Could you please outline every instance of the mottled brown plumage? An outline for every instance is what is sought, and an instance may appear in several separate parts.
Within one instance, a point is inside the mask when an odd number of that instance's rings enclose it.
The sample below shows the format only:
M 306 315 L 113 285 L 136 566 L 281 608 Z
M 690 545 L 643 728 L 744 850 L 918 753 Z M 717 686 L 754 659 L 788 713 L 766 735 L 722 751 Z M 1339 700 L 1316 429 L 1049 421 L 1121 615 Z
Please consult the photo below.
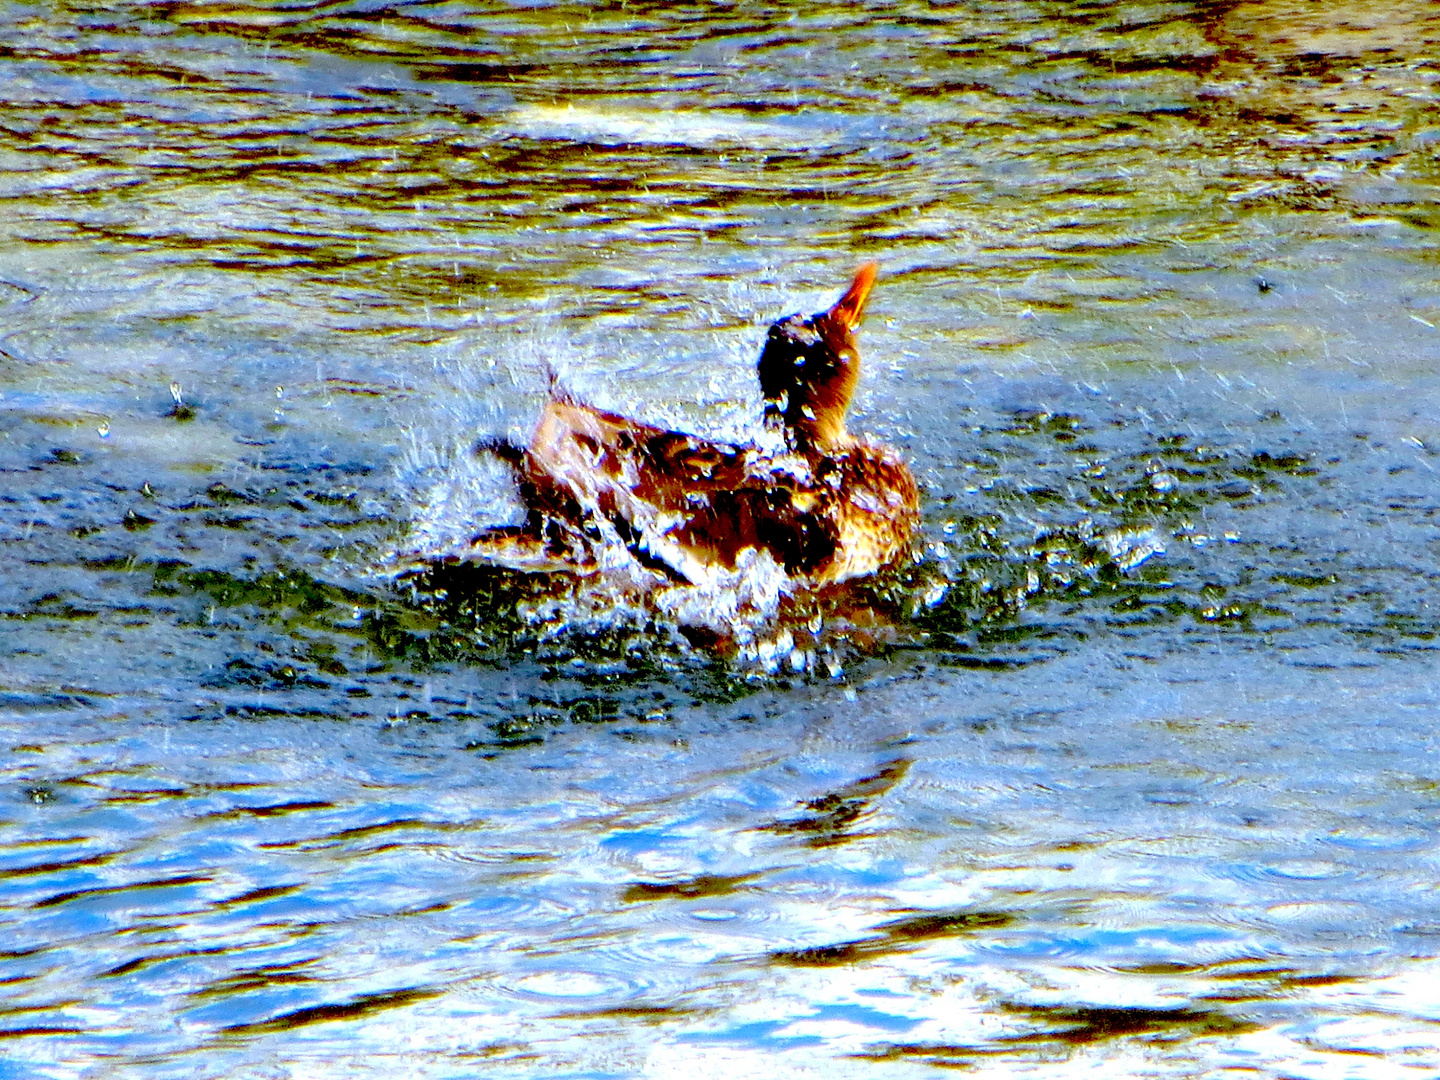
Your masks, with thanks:
M 790 316 L 771 326 L 757 368 L 765 403 L 766 424 L 778 433 L 778 449 L 721 443 L 645 424 L 557 395 L 546 405 L 527 450 L 513 455 L 528 513 L 524 527 L 481 535 L 474 543 L 484 557 L 521 568 L 603 571 L 625 561 L 622 552 L 671 583 L 701 585 L 761 554 L 773 559 L 795 586 L 824 586 L 871 573 L 906 553 L 917 518 L 918 494 L 911 472 L 893 449 L 848 435 L 844 421 L 861 366 L 853 336 L 876 276 L 874 263 L 861 266 L 847 292 L 832 308 L 809 318 Z

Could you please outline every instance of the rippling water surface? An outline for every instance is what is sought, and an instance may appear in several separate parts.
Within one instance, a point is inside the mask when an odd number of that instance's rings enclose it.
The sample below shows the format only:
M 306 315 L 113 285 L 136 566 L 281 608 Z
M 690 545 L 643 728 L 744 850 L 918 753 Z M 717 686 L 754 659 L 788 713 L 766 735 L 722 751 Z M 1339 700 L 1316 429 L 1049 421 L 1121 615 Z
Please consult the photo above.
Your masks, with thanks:
M 1440 121 L 1440 16 L 1426 0 L 828 5 L 257 3 L 10 3 L 0 9 L 0 1068 L 5 1077 L 918 1076 L 936 1074 L 1392 1077 L 1440 1070 L 1440 770 L 1435 636 L 1440 627 Z M 527 436 L 551 369 L 584 398 L 656 421 L 733 437 L 759 415 L 752 360 L 770 319 L 827 304 L 864 259 L 880 261 L 854 424 L 904 448 L 925 491 L 921 560 L 865 587 L 863 611 L 772 636 L 747 658 L 697 652 L 663 626 L 629 624 L 500 576 L 445 599 L 409 591 L 388 574 L 396 551 L 439 551 L 517 510 L 503 473 L 469 451 L 478 435 Z

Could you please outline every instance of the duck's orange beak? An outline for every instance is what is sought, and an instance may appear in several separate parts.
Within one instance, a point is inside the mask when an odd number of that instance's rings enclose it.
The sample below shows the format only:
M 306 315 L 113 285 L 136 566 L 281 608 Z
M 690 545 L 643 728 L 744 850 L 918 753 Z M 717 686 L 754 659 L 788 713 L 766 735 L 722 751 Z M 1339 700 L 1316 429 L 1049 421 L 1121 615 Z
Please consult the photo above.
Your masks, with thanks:
M 874 262 L 867 262 L 859 267 L 847 292 L 826 314 L 826 320 L 837 328 L 842 329 L 848 334 L 857 328 L 860 324 L 868 297 L 875 283 L 879 266 Z

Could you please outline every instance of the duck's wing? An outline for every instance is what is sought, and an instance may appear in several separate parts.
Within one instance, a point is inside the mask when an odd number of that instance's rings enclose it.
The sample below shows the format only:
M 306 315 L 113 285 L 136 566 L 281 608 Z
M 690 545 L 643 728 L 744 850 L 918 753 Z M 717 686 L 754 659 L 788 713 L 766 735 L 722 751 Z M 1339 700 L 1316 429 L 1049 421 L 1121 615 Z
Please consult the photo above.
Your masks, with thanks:
M 705 506 L 715 494 L 744 482 L 749 454 L 745 449 L 650 425 L 575 402 L 555 399 L 548 403 L 527 452 L 521 474 L 525 498 L 532 510 L 531 530 L 554 529 L 556 521 L 597 532 L 597 542 L 626 548 L 641 565 L 679 581 L 696 582 L 710 560 L 705 552 L 678 541 L 673 534 L 698 507 Z
M 790 576 L 825 585 L 872 572 L 902 553 L 914 528 L 917 493 L 907 466 L 891 451 L 856 442 L 840 454 L 799 452 L 766 457 L 753 447 L 713 442 L 688 433 L 667 430 L 563 399 L 547 404 L 525 459 L 521 482 L 533 514 L 528 531 L 549 540 L 539 549 L 562 558 L 573 558 L 576 538 L 589 534 L 600 564 L 606 563 L 604 551 L 627 551 L 641 565 L 677 581 L 699 584 L 719 570 L 733 570 L 752 552 L 768 554 Z
M 731 445 L 709 441 L 691 434 L 666 430 L 581 404 L 555 400 L 547 405 L 529 447 L 525 467 L 531 481 L 563 490 L 589 512 L 618 513 L 633 518 L 636 501 L 663 511 L 683 511 L 690 493 L 709 490 L 738 482 L 745 475 L 746 451 Z
M 814 480 L 801 458 L 760 458 L 751 462 L 741 479 L 693 497 L 689 515 L 671 532 L 671 538 L 695 558 L 733 569 L 748 548 L 768 553 L 791 576 L 809 576 L 833 558 L 839 538 L 834 511 L 838 496 L 834 488 Z
M 793 454 L 752 460 L 743 482 L 711 492 L 670 537 L 694 558 L 733 567 L 747 547 L 768 552 L 789 576 L 821 587 L 868 575 L 905 556 L 918 521 L 918 490 L 909 468 L 892 449 L 858 441 L 841 454 Z

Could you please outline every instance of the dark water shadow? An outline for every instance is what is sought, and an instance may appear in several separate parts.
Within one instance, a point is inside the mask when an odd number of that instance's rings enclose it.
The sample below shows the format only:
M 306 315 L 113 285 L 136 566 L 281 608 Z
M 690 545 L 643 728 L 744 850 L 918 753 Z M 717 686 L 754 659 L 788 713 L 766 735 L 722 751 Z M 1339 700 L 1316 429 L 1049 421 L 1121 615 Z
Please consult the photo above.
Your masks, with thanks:
M 768 954 L 768 961 L 779 966 L 817 968 L 846 966 L 913 950 L 930 941 L 947 938 L 973 935 L 1009 927 L 1022 917 L 1021 913 L 998 910 L 961 910 L 918 913 L 876 926 L 880 933 L 860 939 L 828 945 L 775 951 Z
M 1265 1025 L 1233 1017 L 1218 1010 L 1188 1007 L 1163 1008 L 1084 1006 L 1023 1006 L 1006 1004 L 1005 1011 L 1048 1024 L 1044 1030 L 1004 1036 L 982 1044 L 904 1043 L 875 1044 L 852 1057 L 877 1062 L 917 1062 L 936 1068 L 969 1070 L 996 1058 L 1028 1060 L 1063 1060 L 1080 1047 L 1124 1038 L 1157 1045 L 1178 1044 L 1206 1038 L 1233 1037 L 1259 1030 Z
M 732 894 L 763 875 L 758 872 L 732 876 L 718 875 L 704 875 L 673 882 L 637 882 L 626 887 L 621 894 L 621 899 L 627 903 L 676 899 L 688 900 L 713 898 Z
M 906 775 L 911 763 L 908 759 L 898 758 L 884 765 L 876 772 L 842 788 L 811 800 L 804 804 L 804 808 L 811 812 L 800 817 L 774 822 L 758 828 L 780 835 L 800 835 L 809 847 L 824 848 L 844 843 L 864 835 L 853 828 L 861 819 L 870 803 L 895 787 Z
M 281 1014 L 266 1020 L 230 1025 L 220 1029 L 223 1035 L 242 1037 L 288 1031 L 323 1023 L 355 1020 L 441 996 L 443 989 L 417 987 L 357 996 L 343 1002 L 306 1007 Z

